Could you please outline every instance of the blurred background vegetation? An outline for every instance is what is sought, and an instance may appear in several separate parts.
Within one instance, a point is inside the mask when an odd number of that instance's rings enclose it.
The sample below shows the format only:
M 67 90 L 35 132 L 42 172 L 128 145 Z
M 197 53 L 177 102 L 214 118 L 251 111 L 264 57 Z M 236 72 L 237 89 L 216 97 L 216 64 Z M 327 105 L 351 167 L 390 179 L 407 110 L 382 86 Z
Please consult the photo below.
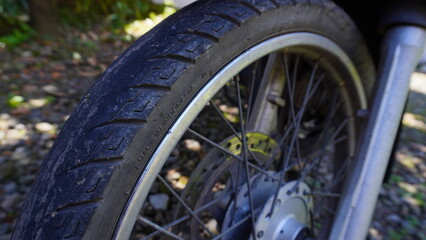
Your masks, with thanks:
M 0 0 L 0 47 L 5 48 L 5 47 L 12 48 L 36 36 L 40 38 L 51 39 L 57 37 L 63 37 L 63 33 L 71 28 L 77 28 L 81 30 L 92 28 L 94 24 L 110 30 L 126 32 L 130 37 L 138 37 L 164 18 L 175 12 L 175 8 L 172 0 L 168 1 L 156 1 L 156 3 L 150 0 L 78 0 L 70 1 L 48 0 Z

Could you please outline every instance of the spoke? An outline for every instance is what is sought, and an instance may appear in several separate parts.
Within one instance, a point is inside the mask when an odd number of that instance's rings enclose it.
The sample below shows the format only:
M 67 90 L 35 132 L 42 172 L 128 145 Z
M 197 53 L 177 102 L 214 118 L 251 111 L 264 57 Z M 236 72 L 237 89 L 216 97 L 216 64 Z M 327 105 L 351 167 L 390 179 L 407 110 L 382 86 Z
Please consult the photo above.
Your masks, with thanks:
M 209 104 L 211 107 L 217 114 L 221 119 L 227 126 L 237 138 L 241 140 L 241 139 L 238 133 L 229 121 L 229 120 L 224 117 L 222 112 L 211 99 L 209 102 Z
M 213 237 L 214 236 L 210 231 L 205 225 L 203 222 L 193 211 L 184 201 L 163 178 L 159 175 L 157 177 L 159 180 L 169 191 L 178 201 L 193 218 L 204 228 L 209 235 Z
M 314 66 L 313 71 L 311 74 L 309 82 L 307 91 L 305 94 L 302 107 L 298 112 L 294 118 L 294 119 L 287 128 L 286 131 L 280 140 L 276 148 L 272 151 L 272 156 L 268 161 L 266 165 L 267 166 L 269 166 L 278 153 L 287 137 L 294 128 L 297 128 L 294 132 L 293 136 L 297 136 L 298 130 L 300 126 L 300 122 L 303 116 L 307 102 L 309 101 L 317 89 L 319 85 L 319 81 L 320 83 L 324 77 L 324 75 L 322 75 L 322 77 L 318 79 L 318 81 L 315 85 L 311 91 L 312 86 L 312 82 L 314 78 L 316 71 L 318 67 L 318 61 Z M 299 62 L 298 59 L 300 58 L 297 58 L 296 64 L 297 66 Z M 293 93 L 295 88 L 293 83 L 292 89 L 293 87 Z M 290 156 L 291 152 L 292 147 L 291 147 L 289 153 Z M 296 66 L 294 71 L 296 71 Z
M 227 149 L 216 143 L 205 137 L 191 129 L 188 128 L 187 131 L 197 137 L 211 146 L 232 157 L 236 159 L 241 162 L 245 162 L 244 161 L 241 157 L 237 156 L 231 152 Z M 263 174 L 274 179 L 278 180 L 279 179 L 273 176 L 269 173 L 263 169 L 249 162 L 249 166 Z
M 337 90 L 335 90 L 333 96 L 331 106 L 331 110 L 329 114 L 327 116 L 326 122 L 323 127 L 323 129 L 318 139 L 320 139 L 320 141 L 317 141 L 317 143 L 315 147 L 315 149 L 321 145 L 318 144 L 322 143 L 324 144 L 326 143 L 326 139 L 325 139 L 327 131 L 331 128 L 332 121 L 336 115 L 338 109 L 340 108 L 341 102 L 337 103 L 338 94 Z M 322 161 L 322 157 L 316 164 L 316 171 L 314 172 L 318 172 L 318 168 L 320 167 Z
M 341 102 L 337 102 L 338 94 L 337 90 L 335 91 L 334 91 L 332 103 L 331 107 L 331 110 L 327 116 L 326 122 L 321 133 L 319 137 L 319 139 L 321 139 L 325 138 L 325 134 L 330 127 L 333 119 L 336 115 L 337 111 L 341 106 Z M 318 141 L 316 146 L 315 147 L 315 148 L 319 146 L 319 144 L 323 141 Z
M 249 121 L 249 117 L 251 112 L 254 89 L 255 85 L 254 87 L 257 72 L 258 64 L 259 66 L 259 61 L 256 61 L 253 68 L 252 73 L 251 85 L 250 90 L 249 96 L 247 104 L 248 104 L 247 108 L 246 117 L 246 123 L 250 122 Z
M 342 180 L 345 175 L 348 165 L 351 162 L 347 159 L 341 166 L 338 172 L 334 177 L 333 182 L 331 182 L 329 186 L 327 186 L 326 190 L 330 191 Z
M 249 149 L 247 149 L 247 151 L 251 157 L 255 160 L 260 167 L 261 167 L 265 164 L 262 164 L 262 161 Z M 253 166 L 251 165 L 253 164 L 249 163 L 250 166 Z M 267 168 L 262 168 L 265 169 Z
M 247 188 L 248 189 L 249 201 L 251 217 L 252 233 L 253 239 L 255 240 L 257 239 L 255 231 L 255 219 L 254 208 L 252 191 L 250 181 L 250 175 L 248 162 L 247 153 L 247 144 L 246 142 L 247 138 L 245 133 L 245 129 L 243 121 L 243 116 L 241 100 L 241 94 L 240 89 L 239 78 L 237 77 L 235 82 L 236 84 L 236 89 L 238 101 L 238 105 L 240 121 L 240 125 L 242 136 L 242 155 L 244 162 L 245 171 Z
M 233 225 L 231 228 L 229 228 L 217 235 L 212 239 L 210 240 L 216 240 L 220 239 L 226 234 L 233 230 L 251 218 L 251 214 L 250 213 L 245 217 L 241 219 L 241 220 L 234 224 Z M 257 213 L 263 208 L 261 207 L 260 207 L 255 210 L 255 213 Z
M 327 120 L 331 125 L 331 119 L 334 117 L 341 106 L 342 104 L 343 103 L 339 101 L 339 102 L 337 101 L 339 93 L 338 95 L 338 93 L 336 89 L 333 95 L 333 97 L 332 104 L 330 114 L 328 116 Z
M 320 151 L 320 155 L 316 158 L 315 157 L 316 161 L 318 159 L 320 160 L 323 156 L 326 150 L 334 140 L 346 124 L 348 122 L 347 119 L 341 123 L 335 131 L 332 136 L 328 142 L 324 143 Z M 313 161 L 315 162 L 309 165 L 305 165 L 305 167 L 302 172 L 305 174 L 305 172 L 309 172 L 316 163 L 317 162 Z M 344 138 L 346 138 L 345 135 Z M 306 169 L 308 170 L 305 170 Z
M 138 216 L 138 221 L 152 227 L 168 236 L 173 238 L 176 239 L 180 240 L 184 240 L 184 239 L 173 233 L 152 222 L 149 220 L 141 216 Z
M 302 106 L 300 110 L 299 111 L 298 115 L 300 114 L 299 118 L 297 119 L 296 126 L 294 126 L 294 131 L 293 136 L 291 140 L 289 150 L 286 155 L 284 160 L 283 169 L 283 170 L 286 169 L 296 140 L 297 137 L 298 139 L 298 134 L 302 117 L 304 113 L 307 103 L 310 99 L 312 86 L 314 77 L 315 77 L 317 69 L 318 69 L 318 62 L 316 62 L 311 73 L 309 80 L 308 86 L 304 97 Z M 284 178 L 284 176 L 285 172 L 281 172 L 282 176 L 279 180 L 279 183 L 275 192 L 271 208 L 269 214 L 272 214 L 274 209 L 280 187 Z
M 272 116 L 268 116 L 274 108 L 268 101 L 268 95 L 276 91 L 276 85 L 280 82 L 274 81 L 273 77 L 276 69 L 276 63 L 277 53 L 272 53 L 267 56 L 266 64 L 263 70 L 261 79 L 253 106 L 251 109 L 250 115 L 249 122 L 246 123 L 246 128 L 248 129 L 266 133 L 271 133 L 271 130 L 274 128 L 270 120 L 273 119 Z M 265 125 L 265 120 L 269 122 Z M 268 112 L 268 115 L 263 114 Z
M 211 107 L 212 107 L 219 117 L 224 121 L 226 125 L 238 139 L 242 144 L 242 140 L 239 133 L 238 135 L 238 133 L 229 121 L 229 120 L 224 117 L 222 112 L 221 111 L 211 99 L 209 102 Z M 256 156 L 254 154 L 252 151 L 248 150 L 248 152 L 252 158 L 256 161 L 259 166 L 262 166 L 261 160 Z
M 325 192 L 323 193 L 334 194 L 338 194 L 336 193 L 332 193 L 332 191 L 336 184 L 340 182 L 343 178 L 345 170 L 344 170 L 347 166 L 349 162 L 350 161 L 345 161 L 341 168 L 340 167 L 339 171 L 335 177 L 334 175 L 334 179 L 333 182 L 331 182 L 329 186 L 325 187 Z M 315 209 L 314 215 L 317 216 L 319 216 L 322 210 L 322 207 Z M 327 199 L 321 199 L 320 202 L 319 206 L 325 206 L 324 201 Z M 339 193 L 338 195 L 340 195 Z M 330 197 L 332 197 L 331 195 Z
M 303 194 L 306 195 L 319 196 L 326 197 L 337 197 L 337 198 L 341 197 L 341 194 L 329 192 L 318 192 L 314 191 L 316 192 L 308 192 Z
M 318 77 L 317 81 L 310 92 L 309 97 L 308 95 L 308 99 L 311 99 L 313 95 L 314 95 L 320 84 L 324 79 L 325 77 L 325 73 L 323 73 Z
M 271 156 L 266 164 L 266 168 L 268 168 L 273 161 L 277 156 L 280 150 L 287 138 L 289 134 L 290 134 L 293 127 L 293 126 L 287 128 L 284 134 L 281 138 L 277 145 L 273 150 Z M 302 117 L 302 112 L 299 112 L 296 117 L 296 119 L 298 119 Z M 294 126 L 294 123 L 293 124 Z
M 234 188 L 233 193 L 234 191 L 234 196 L 236 197 L 238 191 L 240 176 L 241 171 L 241 167 L 242 161 L 239 161 L 238 163 L 237 170 L 237 174 L 236 183 L 234 184 Z M 232 221 L 233 221 L 235 217 L 237 207 L 237 203 L 236 198 L 233 202 L 232 219 L 231 217 Z
M 194 214 L 197 214 L 206 209 L 223 200 L 230 196 L 232 194 L 227 194 L 210 202 L 198 208 L 193 211 Z M 174 226 L 183 222 L 191 217 L 190 215 L 186 215 L 160 228 L 167 231 L 166 229 L 174 227 Z M 141 239 L 139 240 L 146 240 L 150 239 L 158 234 L 164 232 L 160 230 L 158 230 L 148 235 Z
M 298 55 L 297 54 L 293 70 L 293 84 L 294 82 L 292 90 L 293 94 L 295 91 L 295 85 L 297 78 L 297 74 L 298 68 L 300 61 L 300 56 Z
M 313 152 L 306 156 L 302 159 L 302 162 L 307 162 L 311 159 L 315 159 L 320 153 L 321 155 L 321 149 L 319 149 L 314 152 Z M 336 145 L 336 144 L 341 142 L 345 140 L 346 140 L 346 136 L 343 136 L 329 143 L 326 147 L 327 149 L 330 146 Z M 297 163 L 295 163 L 291 165 L 286 169 L 286 171 L 294 167 Z M 306 164 L 305 165 L 306 167 Z
M 346 124 L 347 122 L 347 120 L 346 120 L 339 126 L 330 139 L 329 143 L 324 144 L 318 156 L 314 158 L 314 159 L 310 165 L 306 166 L 305 167 L 302 172 L 302 176 L 298 179 L 296 183 L 290 191 L 291 193 L 295 191 L 300 183 L 301 182 L 306 178 L 309 172 L 311 172 L 311 170 L 317 163 L 319 161 L 322 159 L 323 155 L 326 151 L 327 147 L 328 147 L 330 142 L 335 139 L 335 138 L 340 132 Z
M 283 63 L 285 71 L 287 82 L 287 88 L 289 96 L 290 102 L 290 115 L 292 119 L 292 122 L 296 122 L 296 119 L 294 105 L 294 99 L 295 83 L 296 79 L 295 77 L 297 74 L 297 67 L 299 60 L 299 56 L 297 56 L 296 64 L 295 65 L 293 82 L 291 81 L 288 64 L 287 57 L 286 53 L 285 55 L 281 54 L 281 59 Z M 296 142 L 297 158 L 299 169 L 301 168 L 301 162 L 300 157 L 301 159 L 300 150 L 300 146 L 298 138 L 297 137 Z
M 336 211 L 335 213 L 335 210 L 330 209 L 328 206 L 324 205 L 323 208 L 326 210 L 328 210 L 326 211 L 332 214 L 335 215 Z

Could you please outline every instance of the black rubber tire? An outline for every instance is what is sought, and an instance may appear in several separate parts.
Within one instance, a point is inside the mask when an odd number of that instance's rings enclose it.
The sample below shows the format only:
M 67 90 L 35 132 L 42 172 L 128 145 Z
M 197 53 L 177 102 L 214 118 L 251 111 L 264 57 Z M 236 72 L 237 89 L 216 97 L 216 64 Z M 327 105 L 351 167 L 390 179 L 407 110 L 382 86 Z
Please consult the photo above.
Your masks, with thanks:
M 374 83 L 373 65 L 365 45 L 355 25 L 343 11 L 333 3 L 327 0 L 243 0 L 239 1 L 216 0 L 212 1 L 199 1 L 187 7 L 170 17 L 139 39 L 110 66 L 84 97 L 78 107 L 66 123 L 42 166 L 41 170 L 25 202 L 23 213 L 16 226 L 12 239 L 110 239 L 124 207 L 145 165 L 172 123 L 195 93 L 225 64 L 249 47 L 273 36 L 293 32 L 314 32 L 329 38 L 340 46 L 352 60 L 361 76 L 365 91 L 368 95 Z

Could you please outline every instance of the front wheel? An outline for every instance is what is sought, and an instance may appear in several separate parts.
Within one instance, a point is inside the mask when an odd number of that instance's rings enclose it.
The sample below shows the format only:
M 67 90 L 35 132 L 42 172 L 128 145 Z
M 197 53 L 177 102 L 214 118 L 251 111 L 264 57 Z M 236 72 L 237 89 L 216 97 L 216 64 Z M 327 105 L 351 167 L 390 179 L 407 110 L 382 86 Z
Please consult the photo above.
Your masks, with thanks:
M 367 100 L 374 76 L 370 58 L 355 26 L 343 11 L 328 1 L 260 1 L 199 1 L 175 14 L 140 39 L 119 58 L 94 85 L 65 125 L 47 158 L 26 202 L 24 212 L 13 235 L 13 239 L 112 239 L 285 239 L 326 238 L 333 226 L 333 220 L 341 200 L 351 193 L 344 192 L 346 179 L 353 169 L 353 160 L 362 132 L 362 124 L 356 117 L 356 112 L 367 107 Z

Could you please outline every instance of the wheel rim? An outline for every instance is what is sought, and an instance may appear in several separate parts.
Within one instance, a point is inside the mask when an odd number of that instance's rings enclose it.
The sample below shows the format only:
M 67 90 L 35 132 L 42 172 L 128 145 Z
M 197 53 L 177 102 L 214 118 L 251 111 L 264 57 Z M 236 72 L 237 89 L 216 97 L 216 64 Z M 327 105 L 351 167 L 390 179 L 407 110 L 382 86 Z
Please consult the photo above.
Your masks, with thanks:
M 346 99 L 345 111 L 348 120 L 344 127 L 346 128 L 350 137 L 348 150 L 352 156 L 355 146 L 354 131 L 352 115 L 354 111 L 353 106 L 358 104 L 360 108 L 366 108 L 366 101 L 358 75 L 352 63 L 343 50 L 330 40 L 319 35 L 310 33 L 292 33 L 269 39 L 251 48 L 237 57 L 220 70 L 196 95 L 170 129 L 168 133 L 156 150 L 147 166 L 148 171 L 143 172 L 128 202 L 116 229 L 115 236 L 118 239 L 126 239 L 130 236 L 133 226 L 140 210 L 150 190 L 144 186 L 151 186 L 160 170 L 172 152 L 176 144 L 186 131 L 189 126 L 198 115 L 213 96 L 231 79 L 241 71 L 252 63 L 269 54 L 286 49 L 291 49 L 292 54 L 296 53 L 305 55 L 312 59 L 318 58 L 315 54 L 327 55 L 320 60 L 323 68 L 335 69 L 330 65 L 335 62 L 339 63 L 339 68 L 337 72 L 331 69 L 328 73 L 331 75 L 335 75 L 334 80 L 349 76 L 355 89 L 357 99 L 351 101 L 342 88 L 340 94 L 342 99 Z M 252 229 L 257 229 L 261 222 L 256 223 L 254 219 L 251 225 Z M 275 202 L 279 192 L 277 190 L 275 196 L 269 196 L 270 201 Z M 155 228 L 152 224 L 147 222 L 147 219 L 139 218 L 143 222 Z M 247 135 L 243 130 L 240 136 Z M 256 123 L 252 124 L 252 128 L 256 128 Z M 303 180 L 297 184 L 305 184 Z M 243 145 L 247 146 L 242 137 Z M 198 137 L 196 132 L 191 132 L 197 136 Z M 260 129 L 265 132 L 269 130 Z M 249 164 L 245 164 L 246 169 Z M 241 113 L 241 119 L 244 119 Z M 282 184 L 283 178 L 280 178 Z M 252 235 L 253 238 L 259 238 Z

